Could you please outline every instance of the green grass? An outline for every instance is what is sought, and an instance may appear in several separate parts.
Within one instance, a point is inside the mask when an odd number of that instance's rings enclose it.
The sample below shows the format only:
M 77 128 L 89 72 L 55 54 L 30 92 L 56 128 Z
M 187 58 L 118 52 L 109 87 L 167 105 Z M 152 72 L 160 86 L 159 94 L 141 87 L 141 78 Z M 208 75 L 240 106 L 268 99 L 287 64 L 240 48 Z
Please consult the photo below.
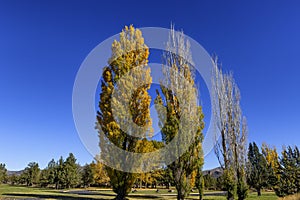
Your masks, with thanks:
M 86 190 L 82 189 L 62 190 L 45 189 L 20 186 L 0 185 L 0 199 L 35 199 L 49 199 L 78 200 L 83 199 L 87 200 L 104 199 L 113 199 L 115 196 L 113 192 L 109 189 L 90 188 Z M 167 189 L 160 189 L 159 193 L 156 193 L 155 189 L 142 189 L 134 193 L 130 193 L 129 198 L 130 200 L 153 199 L 161 200 L 162 199 L 176 199 L 176 192 L 172 193 L 168 193 Z M 257 197 L 257 193 L 250 193 L 247 200 L 276 200 L 278 199 L 274 193 L 275 192 L 263 192 L 261 197 Z M 205 193 L 204 200 L 227 200 L 223 195 L 222 197 L 222 192 L 218 191 L 206 191 Z M 192 193 L 188 199 L 198 199 L 197 193 Z M 86 194 L 82 194 L 83 190 Z

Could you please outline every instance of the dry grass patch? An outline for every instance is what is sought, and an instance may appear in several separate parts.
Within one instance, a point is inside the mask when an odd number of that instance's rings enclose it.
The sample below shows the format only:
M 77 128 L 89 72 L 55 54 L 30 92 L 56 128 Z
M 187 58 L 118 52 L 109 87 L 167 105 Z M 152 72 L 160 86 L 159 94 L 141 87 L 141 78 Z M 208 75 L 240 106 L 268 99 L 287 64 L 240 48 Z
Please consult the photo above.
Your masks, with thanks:
M 288 196 L 281 198 L 279 199 L 282 200 L 300 200 L 300 193 L 297 194 Z

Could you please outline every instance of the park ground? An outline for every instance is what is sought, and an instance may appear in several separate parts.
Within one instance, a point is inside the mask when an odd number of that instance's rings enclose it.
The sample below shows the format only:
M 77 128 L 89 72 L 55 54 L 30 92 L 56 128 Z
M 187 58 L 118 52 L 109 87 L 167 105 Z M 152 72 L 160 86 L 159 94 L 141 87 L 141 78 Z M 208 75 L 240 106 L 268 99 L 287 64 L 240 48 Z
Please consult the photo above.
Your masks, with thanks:
M 30 188 L 21 186 L 0 185 L 0 200 L 27 199 L 25 200 L 40 199 L 50 199 L 77 200 L 84 199 L 82 200 L 107 199 L 113 199 L 116 195 L 109 189 L 102 189 L 94 188 L 82 189 L 60 190 L 47 189 L 37 188 Z M 158 194 L 155 189 L 141 189 L 134 193 L 130 193 L 128 199 L 130 200 L 153 199 L 158 199 L 156 200 L 165 199 L 176 199 L 176 192 L 170 193 L 165 189 L 160 189 Z M 276 200 L 278 199 L 274 192 L 263 192 L 262 197 L 257 197 L 257 194 L 253 192 L 249 194 L 247 200 Z M 219 191 L 206 191 L 205 193 L 204 200 L 226 200 L 223 192 Z M 198 193 L 191 193 L 188 199 L 198 199 Z

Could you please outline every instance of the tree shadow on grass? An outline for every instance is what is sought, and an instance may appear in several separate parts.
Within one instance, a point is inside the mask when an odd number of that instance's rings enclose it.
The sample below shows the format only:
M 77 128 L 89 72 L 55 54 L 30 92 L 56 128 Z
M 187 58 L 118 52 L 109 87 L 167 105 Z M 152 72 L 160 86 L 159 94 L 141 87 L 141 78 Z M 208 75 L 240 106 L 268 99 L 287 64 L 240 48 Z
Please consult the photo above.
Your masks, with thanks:
M 31 199 L 29 200 L 36 199 L 48 199 L 67 200 L 97 200 L 106 200 L 108 199 L 102 196 L 113 197 L 117 195 L 113 194 L 109 194 L 98 192 L 94 192 L 96 193 L 78 193 L 80 194 L 74 193 L 70 193 L 68 194 L 83 195 L 81 196 L 64 196 L 52 194 L 24 194 L 12 193 L 8 193 L 2 194 L 8 197 L 8 198 L 5 199 L 9 199 L 15 197 L 22 199 Z M 129 194 L 128 197 L 138 199 L 155 199 L 159 198 L 158 196 L 150 195 L 133 195 Z M 85 195 L 99 195 L 99 197 L 81 197 Z
M 128 197 L 138 199 L 155 199 L 162 198 L 157 196 L 151 195 L 145 195 L 147 194 L 143 195 L 133 195 L 129 194 Z
M 104 200 L 108 200 L 105 198 L 96 198 L 88 197 L 88 198 L 77 196 L 79 197 L 73 196 L 62 196 L 53 194 L 28 194 L 4 193 L 3 195 L 7 196 L 8 198 L 6 199 L 9 199 L 11 197 L 17 197 L 23 199 L 33 199 L 31 198 L 38 199 L 51 199 L 68 200 L 93 200 L 97 199 Z

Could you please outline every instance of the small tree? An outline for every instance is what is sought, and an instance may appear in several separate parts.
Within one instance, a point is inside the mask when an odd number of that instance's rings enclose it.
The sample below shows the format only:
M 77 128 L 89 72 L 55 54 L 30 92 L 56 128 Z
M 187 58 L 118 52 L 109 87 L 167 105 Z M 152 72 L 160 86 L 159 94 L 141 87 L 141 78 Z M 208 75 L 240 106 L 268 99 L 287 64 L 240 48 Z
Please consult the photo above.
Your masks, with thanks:
M 56 173 L 57 168 L 57 164 L 53 158 L 48 164 L 46 170 L 47 170 L 48 184 L 52 185 L 56 183 L 55 182 L 57 171 Z
M 86 164 L 83 168 L 82 172 L 81 173 L 82 183 L 84 187 L 90 187 L 90 185 L 95 183 L 94 176 L 95 171 L 92 166 L 93 165 L 95 164 L 93 163 L 89 164 Z
M 41 171 L 40 178 L 40 183 L 41 187 L 47 187 L 47 186 L 55 184 L 55 181 L 56 177 L 55 177 L 57 173 L 56 174 L 57 167 L 56 163 L 54 159 L 52 159 L 48 164 L 48 166 L 44 169 Z
M 47 169 L 43 169 L 42 171 L 41 169 L 40 177 L 39 181 L 40 187 L 47 187 L 49 185 L 48 176 L 49 178 L 48 171 Z
M 197 170 L 196 181 L 195 185 L 198 190 L 199 194 L 199 200 L 202 200 L 204 195 L 205 181 L 202 170 L 202 168 L 200 168 Z
M 92 162 L 91 165 L 92 171 L 94 172 L 93 174 L 93 178 L 95 182 L 95 183 L 97 186 L 104 185 L 108 185 L 108 184 L 110 181 L 110 179 L 105 168 L 104 164 L 98 161 L 95 162 L 97 163 Z
M 64 164 L 64 160 L 62 156 L 60 158 L 54 166 L 56 166 L 52 169 L 54 169 L 54 179 L 55 189 L 63 188 L 65 185 L 65 179 Z
M 279 175 L 279 179 L 277 184 L 274 188 L 275 191 L 277 196 L 282 197 L 283 197 L 297 193 L 300 193 L 300 153 L 298 147 L 293 148 L 289 146 L 283 150 L 281 159 L 280 160 Z
M 228 169 L 226 169 L 223 171 L 222 180 L 222 184 L 224 188 L 227 192 L 227 198 L 228 200 L 232 200 L 235 199 L 237 191 L 237 188 L 236 177 L 235 177 L 233 168 L 232 167 Z
M 37 184 L 39 181 L 40 169 L 38 163 L 34 162 L 30 162 L 32 163 L 29 163 L 27 167 L 25 169 L 23 173 L 23 176 L 25 180 L 27 186 L 31 186 Z
M 20 184 L 20 180 L 19 182 L 20 178 L 20 176 L 16 175 L 17 174 L 13 174 L 9 176 L 8 177 L 8 181 L 11 185 L 15 185 Z
M 205 189 L 211 189 L 216 190 L 217 188 L 217 179 L 213 177 L 213 176 L 208 173 L 209 174 L 207 174 L 203 176 L 205 185 Z
M 5 164 L 0 163 L 0 184 L 3 183 L 5 183 L 7 180 L 7 170 L 5 166 Z
M 262 149 L 262 153 L 267 163 L 268 167 L 268 171 L 269 175 L 268 180 L 268 186 L 266 187 L 273 188 L 277 184 L 279 177 L 280 179 L 279 170 L 279 166 L 280 166 L 279 162 L 279 158 L 275 147 L 272 148 L 267 145 L 268 144 L 263 143 L 261 149 Z

